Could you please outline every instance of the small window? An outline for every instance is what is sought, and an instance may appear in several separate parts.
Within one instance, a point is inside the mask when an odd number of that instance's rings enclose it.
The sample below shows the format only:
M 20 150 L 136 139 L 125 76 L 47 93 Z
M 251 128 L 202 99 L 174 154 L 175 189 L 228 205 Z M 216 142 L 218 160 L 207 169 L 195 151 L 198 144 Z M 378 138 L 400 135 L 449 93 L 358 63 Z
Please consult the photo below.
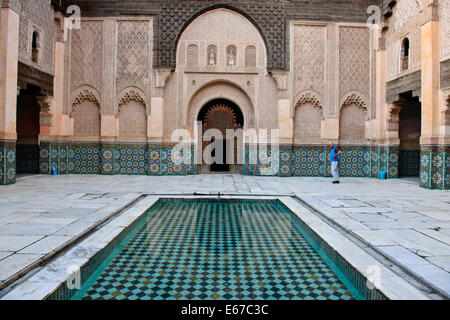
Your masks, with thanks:
M 409 65 L 410 49 L 410 42 L 408 38 L 405 38 L 402 43 L 402 70 L 406 70 L 409 69 Z
M 39 33 L 36 31 L 34 31 L 32 35 L 32 47 L 31 58 L 34 63 L 38 63 L 39 57 L 39 51 L 40 47 L 39 38 Z

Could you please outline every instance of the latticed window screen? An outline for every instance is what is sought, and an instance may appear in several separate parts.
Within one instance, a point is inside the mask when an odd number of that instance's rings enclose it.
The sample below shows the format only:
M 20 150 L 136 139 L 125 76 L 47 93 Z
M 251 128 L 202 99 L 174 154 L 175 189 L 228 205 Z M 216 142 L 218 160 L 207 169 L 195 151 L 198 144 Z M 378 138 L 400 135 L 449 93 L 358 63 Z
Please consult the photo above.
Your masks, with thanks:
M 190 66 L 198 66 L 198 47 L 195 45 L 189 45 L 187 51 L 187 65 Z
M 256 47 L 252 45 L 248 46 L 247 45 L 245 52 L 245 63 L 246 67 L 256 67 Z

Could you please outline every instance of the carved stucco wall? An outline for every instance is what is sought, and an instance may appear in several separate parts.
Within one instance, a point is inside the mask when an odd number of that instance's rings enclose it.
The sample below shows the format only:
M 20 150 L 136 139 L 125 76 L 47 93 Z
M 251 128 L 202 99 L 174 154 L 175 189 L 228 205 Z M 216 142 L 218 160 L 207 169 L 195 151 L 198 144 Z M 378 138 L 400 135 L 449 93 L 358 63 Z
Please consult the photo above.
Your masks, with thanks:
M 353 103 L 369 111 L 372 107 L 371 100 L 372 96 L 373 74 L 371 70 L 371 59 L 370 30 L 366 27 L 361 25 L 329 24 L 309 24 L 305 22 L 293 22 L 292 27 L 293 33 L 292 38 L 293 44 L 291 50 L 293 68 L 292 79 L 293 86 L 292 95 L 293 106 L 292 115 L 294 119 L 294 143 L 322 143 L 320 135 L 321 120 L 325 118 L 339 118 L 343 116 L 340 112 L 343 105 Z M 361 124 L 364 129 L 368 117 L 366 112 Z M 310 126 L 315 134 L 307 134 L 305 127 Z M 358 136 L 358 143 L 365 143 L 365 136 Z M 315 107 L 309 112 L 304 111 L 311 105 Z M 346 126 L 347 119 L 340 123 Z M 344 116 L 349 113 L 344 110 Z M 321 117 L 317 117 L 320 112 Z
M 126 105 L 122 105 L 119 111 L 119 137 L 124 139 L 131 138 L 146 138 L 147 134 L 147 119 L 145 107 L 142 103 L 135 101 L 129 101 Z
M 77 89 L 84 86 L 90 86 L 96 89 L 101 95 L 102 91 L 103 57 L 103 20 L 96 20 L 92 21 L 82 21 L 80 30 L 72 30 L 70 60 L 70 80 L 71 94 Z
M 217 49 L 217 65 L 214 70 L 210 69 L 197 69 L 191 71 L 218 71 L 222 72 L 233 71 L 249 71 L 244 69 L 245 65 L 245 49 L 252 45 L 257 47 L 257 67 L 261 68 L 265 68 L 267 57 L 264 42 L 256 28 L 244 17 L 234 12 L 224 9 L 210 11 L 197 18 L 185 31 L 178 42 L 177 67 L 186 65 L 186 56 L 187 48 L 191 45 L 196 45 L 199 51 L 199 67 L 209 67 L 208 63 L 207 50 L 209 46 L 214 45 Z M 224 69 L 227 65 L 227 47 L 233 45 L 237 47 L 237 61 L 234 65 L 240 69 Z
M 326 55 L 325 51 L 326 47 L 326 26 L 304 25 L 296 25 L 294 28 L 294 41 L 293 45 L 294 57 L 293 75 L 294 81 L 294 89 L 296 94 L 305 90 L 311 90 L 318 93 L 318 99 L 324 98 L 325 88 L 325 59 Z
M 295 112 L 294 121 L 294 143 L 299 144 L 322 143 L 321 134 L 322 109 L 317 107 L 310 103 L 305 103 L 297 106 Z
M 148 21 L 118 21 L 117 24 L 117 61 L 116 84 L 116 94 L 118 94 L 128 87 L 137 87 L 145 93 L 145 98 L 148 102 L 149 94 L 151 67 L 151 52 L 152 24 Z
M 21 0 L 21 6 L 19 25 L 19 61 L 26 64 L 42 70 L 47 73 L 52 74 L 54 73 L 54 46 L 56 30 L 56 26 L 54 22 L 54 11 L 49 0 Z M 33 62 L 31 58 L 32 36 L 33 31 L 39 32 L 40 46 L 39 60 L 37 64 Z
M 360 98 L 367 101 L 370 94 L 370 36 L 369 29 L 362 27 L 341 27 L 339 34 L 339 74 L 340 102 L 350 92 L 356 91 L 362 95 Z
M 274 69 L 283 70 L 287 68 L 285 20 L 283 4 L 275 2 L 256 3 L 238 2 L 230 2 L 230 4 L 222 4 L 219 6 L 233 8 L 250 17 L 263 35 L 267 46 L 268 56 L 268 69 Z M 169 2 L 161 4 L 161 10 L 159 18 L 160 34 L 158 57 L 158 66 L 170 67 L 174 68 L 176 64 L 176 58 L 175 56 L 177 41 L 184 29 L 201 13 L 212 8 L 216 5 L 207 1 L 198 2 L 192 1 Z
M 156 88 L 164 100 L 164 139 L 168 140 L 174 128 L 188 128 L 188 111 L 193 97 L 204 87 L 209 87 L 212 82 L 221 82 L 222 98 L 246 96 L 252 109 L 251 126 L 258 128 L 278 128 L 278 101 L 280 97 L 287 98 L 286 91 L 292 93 L 292 118 L 296 115 L 295 107 L 301 107 L 300 99 L 306 104 L 314 102 L 322 117 L 339 117 L 339 111 L 347 97 L 355 95 L 368 111 L 371 107 L 370 33 L 363 25 L 293 23 L 293 52 L 292 83 L 284 93 L 279 90 L 273 77 L 267 73 L 268 56 L 264 40 L 255 25 L 239 13 L 223 8 L 207 12 L 197 17 L 185 30 L 178 42 L 177 56 L 177 69 L 173 72 L 162 91 Z M 70 67 L 70 89 L 67 112 L 71 110 L 74 97 L 80 90 L 87 89 L 97 93 L 101 112 L 118 116 L 118 108 L 123 98 L 131 92 L 138 94 L 149 116 L 152 82 L 152 55 L 153 23 L 150 17 L 87 18 L 82 23 L 82 29 L 72 31 L 69 61 Z M 227 49 L 230 45 L 236 47 L 235 66 L 227 65 Z M 212 44 L 216 47 L 216 63 L 212 66 L 208 65 L 208 49 Z M 253 45 L 257 51 L 250 57 L 257 63 L 246 63 L 246 54 Z M 317 129 L 312 138 L 317 143 Z M 330 61 L 335 61 L 335 67 L 330 67 Z M 212 96 L 217 95 L 210 88 Z M 231 90 L 226 91 L 226 83 Z M 297 119 L 297 124 L 305 121 Z M 296 128 L 297 132 L 302 132 L 301 128 Z M 298 110 L 297 114 L 306 114 Z M 333 35 L 330 40 L 330 29 Z M 188 64 L 191 59 L 197 60 Z M 320 126 L 315 122 L 316 129 Z
M 244 112 L 246 125 L 250 127 L 271 128 L 277 128 L 277 103 L 278 93 L 274 80 L 267 73 L 267 53 L 263 39 L 257 29 L 248 19 L 236 12 L 222 8 L 207 12 L 195 19 L 183 33 L 178 43 L 177 56 L 177 67 L 165 87 L 165 137 L 168 139 L 175 128 L 192 128 L 192 119 L 195 118 L 201 106 L 192 106 L 194 100 L 206 93 L 210 93 L 210 99 L 219 98 L 230 99 L 242 108 L 252 111 Z M 229 65 L 227 49 L 234 46 L 236 54 L 233 58 L 234 65 Z M 211 46 L 215 47 L 216 56 L 214 65 L 209 65 L 209 54 Z M 198 66 L 191 62 L 194 56 L 198 56 Z M 194 46 L 198 49 L 197 55 L 193 54 Z M 197 103 L 206 103 L 210 101 L 202 101 Z
M 153 24 L 151 17 L 135 18 L 122 17 L 101 19 L 97 18 L 84 19 L 81 24 L 81 30 L 72 30 L 68 62 L 70 72 L 68 77 L 69 89 L 65 112 L 70 114 L 74 105 L 74 100 L 80 91 L 86 90 L 97 94 L 101 113 L 119 116 L 119 105 L 125 109 L 129 103 L 137 102 L 144 106 L 145 114 L 150 114 L 150 97 L 151 89 Z M 123 118 L 125 114 L 132 116 L 126 111 L 121 115 L 122 125 L 120 131 L 124 133 L 131 132 L 135 135 L 134 129 L 124 128 L 124 124 L 131 125 L 131 122 Z M 138 128 L 139 136 L 142 136 L 143 128 Z
M 441 55 L 441 60 L 445 60 L 450 59 L 450 0 L 439 0 L 439 13 L 440 23 Z
M 390 81 L 413 72 L 420 70 L 421 66 L 420 23 L 420 17 L 421 3 L 417 0 L 398 0 L 396 5 L 393 9 L 393 17 L 390 18 L 389 29 L 386 34 L 387 66 L 386 71 L 387 81 Z M 410 66 L 408 70 L 402 71 L 401 68 L 401 48 L 402 42 L 405 37 L 408 37 L 410 44 Z
M 351 144 L 355 143 L 357 144 L 364 143 L 365 139 L 365 122 L 367 114 L 367 110 L 361 108 L 354 104 L 344 105 L 341 110 L 340 119 L 340 143 L 347 144 Z

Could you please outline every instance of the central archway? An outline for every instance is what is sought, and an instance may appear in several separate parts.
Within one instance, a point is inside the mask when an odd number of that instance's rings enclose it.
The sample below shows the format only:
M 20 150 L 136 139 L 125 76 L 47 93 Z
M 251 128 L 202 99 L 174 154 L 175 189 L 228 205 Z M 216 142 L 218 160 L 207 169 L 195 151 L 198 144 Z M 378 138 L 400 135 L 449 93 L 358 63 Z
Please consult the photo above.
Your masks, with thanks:
M 243 140 L 237 137 L 231 138 L 227 135 L 227 130 L 238 130 L 244 128 L 244 115 L 238 105 L 227 99 L 220 98 L 209 101 L 201 108 L 198 114 L 197 121 L 201 122 L 203 133 L 207 133 L 211 129 L 221 133 L 221 137 L 215 137 L 210 141 L 203 141 L 203 146 L 202 150 L 206 150 L 204 156 L 204 162 L 213 164 L 203 164 L 201 167 L 201 173 L 208 173 L 225 172 L 236 173 L 240 172 L 242 160 L 238 151 L 243 149 Z M 208 146 L 214 143 L 215 147 L 208 155 Z M 210 159 L 216 159 L 213 161 L 207 161 Z

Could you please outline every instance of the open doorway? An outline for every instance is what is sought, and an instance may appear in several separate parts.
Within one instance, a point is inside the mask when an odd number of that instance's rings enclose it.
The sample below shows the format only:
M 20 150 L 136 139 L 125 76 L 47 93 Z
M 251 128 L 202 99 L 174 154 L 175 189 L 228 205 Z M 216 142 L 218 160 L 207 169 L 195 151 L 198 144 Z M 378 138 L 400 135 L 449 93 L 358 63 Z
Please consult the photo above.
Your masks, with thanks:
M 400 142 L 399 165 L 399 178 L 413 177 L 418 178 L 420 174 L 420 148 L 421 126 L 421 104 L 418 97 L 412 97 L 412 93 L 401 95 L 402 99 L 402 107 L 399 114 L 399 134 Z
M 37 101 L 37 98 L 40 94 L 40 88 L 30 85 L 28 85 L 26 90 L 22 89 L 18 97 L 17 104 L 17 142 L 16 146 L 17 150 L 17 174 L 39 174 L 39 156 L 40 150 L 39 145 L 40 123 L 40 107 Z
M 203 134 L 210 129 L 217 129 L 222 133 L 222 137 L 212 139 L 212 141 L 203 141 L 203 150 L 206 150 L 207 147 L 214 142 L 217 148 L 220 148 L 220 153 L 216 150 L 212 150 L 211 155 L 203 155 L 206 157 L 211 157 L 216 160 L 210 165 L 202 164 L 200 171 L 202 173 L 240 173 L 240 162 L 238 158 L 238 150 L 243 148 L 242 142 L 236 138 L 233 140 L 227 140 L 227 130 L 231 129 L 235 130 L 242 129 L 244 125 L 244 119 L 243 114 L 239 107 L 231 101 L 226 99 L 215 99 L 206 104 L 199 113 L 198 120 L 202 122 L 203 126 Z M 230 164 L 230 159 L 233 159 Z

